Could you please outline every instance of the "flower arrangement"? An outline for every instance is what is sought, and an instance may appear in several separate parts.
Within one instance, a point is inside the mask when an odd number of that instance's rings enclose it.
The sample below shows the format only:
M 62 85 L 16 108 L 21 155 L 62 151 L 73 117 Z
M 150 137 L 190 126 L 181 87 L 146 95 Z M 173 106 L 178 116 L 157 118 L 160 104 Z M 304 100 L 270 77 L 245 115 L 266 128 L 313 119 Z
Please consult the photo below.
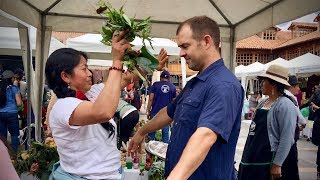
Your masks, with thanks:
M 28 151 L 19 153 L 16 160 L 14 161 L 14 165 L 17 172 L 20 176 L 23 173 L 31 174 L 31 175 L 35 176 L 41 180 L 48 180 L 51 173 L 53 165 L 58 161 L 59 161 L 59 156 L 56 147 L 56 145 L 52 137 L 48 137 L 45 141 L 45 143 L 36 142 L 32 142 L 32 143 Z

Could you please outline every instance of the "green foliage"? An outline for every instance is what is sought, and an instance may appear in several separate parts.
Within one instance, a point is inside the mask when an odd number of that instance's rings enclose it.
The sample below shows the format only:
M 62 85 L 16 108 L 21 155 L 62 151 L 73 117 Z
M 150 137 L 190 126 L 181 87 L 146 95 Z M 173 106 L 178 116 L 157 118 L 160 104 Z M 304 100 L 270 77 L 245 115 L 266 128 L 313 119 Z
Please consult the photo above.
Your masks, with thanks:
M 157 132 L 156 130 L 155 139 L 157 141 L 162 141 L 162 132 L 163 131 L 159 130 Z
M 103 38 L 101 42 L 106 45 L 111 46 L 112 42 L 112 38 L 114 33 L 119 33 L 120 31 L 129 30 L 129 31 L 124 38 L 128 41 L 132 42 L 136 36 L 142 38 L 143 46 L 140 51 L 142 52 L 139 54 L 136 52 L 131 50 L 127 50 L 124 57 L 124 65 L 129 69 L 127 70 L 132 71 L 139 75 L 139 76 L 143 81 L 147 81 L 140 73 L 137 68 L 139 66 L 141 67 L 149 73 L 156 69 L 158 65 L 158 61 L 156 57 L 150 52 L 148 50 L 145 45 L 145 40 L 149 41 L 152 48 L 152 46 L 150 34 L 151 30 L 150 17 L 138 22 L 134 18 L 130 18 L 123 12 L 123 6 L 118 10 L 114 9 L 111 5 L 112 4 L 101 1 L 97 4 L 100 6 L 97 10 L 97 13 L 108 17 L 108 21 L 106 23 L 102 28 L 101 34 Z
M 148 180 L 161 180 L 165 179 L 164 176 L 164 169 L 165 165 L 164 161 L 158 160 L 160 161 L 154 161 L 154 162 L 151 166 L 149 172 Z
M 52 170 L 53 164 L 59 161 L 59 156 L 55 145 L 53 141 L 51 141 L 45 144 L 38 142 L 33 142 L 31 146 L 27 152 L 23 152 L 18 154 L 16 161 L 14 163 L 15 168 L 18 174 L 20 175 L 23 173 L 29 173 L 35 176 L 41 180 L 48 180 Z
M 102 41 L 103 44 L 110 46 L 112 42 L 112 37 L 113 33 L 119 33 L 120 31 L 129 30 L 129 31 L 124 38 L 130 42 L 132 42 L 136 36 L 137 36 L 143 39 L 143 43 L 144 45 L 144 40 L 148 40 L 151 44 L 150 40 L 151 42 L 150 34 L 151 30 L 150 17 L 147 18 L 139 22 L 135 21 L 134 18 L 129 18 L 125 13 L 124 15 L 123 6 L 118 10 L 113 8 L 110 3 L 107 3 L 103 1 L 101 1 L 97 4 L 100 6 L 97 10 L 97 13 L 108 17 L 108 21 L 107 21 L 105 26 L 102 27 L 102 31 L 101 33 L 103 38 Z

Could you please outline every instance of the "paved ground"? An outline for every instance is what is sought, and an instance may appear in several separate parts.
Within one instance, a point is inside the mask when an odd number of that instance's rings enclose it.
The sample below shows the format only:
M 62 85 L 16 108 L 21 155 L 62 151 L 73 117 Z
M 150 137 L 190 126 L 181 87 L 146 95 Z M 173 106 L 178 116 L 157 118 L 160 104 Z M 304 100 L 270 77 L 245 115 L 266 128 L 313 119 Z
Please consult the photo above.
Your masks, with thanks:
M 310 141 L 306 141 L 306 138 L 302 137 L 301 137 L 297 144 L 298 146 L 298 153 L 299 167 L 300 179 L 303 180 L 316 180 L 316 159 L 317 147 L 313 145 Z M 241 126 L 241 130 L 236 150 L 235 158 L 236 164 L 236 168 L 238 168 L 242 155 L 248 132 L 251 121 L 245 120 L 243 120 Z M 142 107 L 141 112 L 140 119 L 147 119 L 143 109 Z

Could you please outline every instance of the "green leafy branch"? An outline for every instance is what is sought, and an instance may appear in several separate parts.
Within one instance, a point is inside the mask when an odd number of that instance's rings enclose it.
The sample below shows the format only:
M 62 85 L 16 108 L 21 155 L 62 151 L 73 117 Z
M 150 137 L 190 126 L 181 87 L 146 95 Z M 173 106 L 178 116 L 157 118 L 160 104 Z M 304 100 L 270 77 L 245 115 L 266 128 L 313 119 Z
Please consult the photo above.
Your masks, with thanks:
M 142 38 L 143 46 L 140 51 L 142 53 L 138 54 L 136 52 L 131 50 L 127 50 L 124 57 L 124 65 L 131 71 L 139 75 L 139 76 L 143 81 L 147 81 L 141 74 L 138 69 L 138 65 L 149 73 L 156 69 L 158 65 L 158 61 L 156 57 L 152 53 L 148 51 L 145 44 L 145 40 L 149 42 L 153 49 L 150 34 L 151 30 L 150 17 L 138 22 L 134 18 L 130 18 L 123 12 L 123 6 L 118 10 L 113 8 L 110 3 L 107 3 L 103 1 L 99 1 L 98 6 L 97 13 L 108 17 L 108 21 L 106 23 L 102 28 L 101 34 L 103 38 L 101 42 L 106 45 L 111 46 L 112 42 L 112 38 L 114 33 L 118 33 L 121 31 L 128 30 L 128 32 L 124 37 L 127 41 L 132 42 L 136 36 Z

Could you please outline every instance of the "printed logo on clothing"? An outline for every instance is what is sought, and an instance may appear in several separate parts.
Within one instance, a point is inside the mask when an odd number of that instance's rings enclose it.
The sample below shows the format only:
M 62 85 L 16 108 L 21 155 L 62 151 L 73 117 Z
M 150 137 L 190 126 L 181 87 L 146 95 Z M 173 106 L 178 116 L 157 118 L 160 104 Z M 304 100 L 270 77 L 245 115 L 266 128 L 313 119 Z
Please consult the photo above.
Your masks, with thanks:
M 170 90 L 169 86 L 167 85 L 162 85 L 161 87 L 161 91 L 164 93 L 168 93 Z
M 255 135 L 254 129 L 255 131 L 256 124 L 253 120 L 252 122 L 249 129 L 249 135 Z

